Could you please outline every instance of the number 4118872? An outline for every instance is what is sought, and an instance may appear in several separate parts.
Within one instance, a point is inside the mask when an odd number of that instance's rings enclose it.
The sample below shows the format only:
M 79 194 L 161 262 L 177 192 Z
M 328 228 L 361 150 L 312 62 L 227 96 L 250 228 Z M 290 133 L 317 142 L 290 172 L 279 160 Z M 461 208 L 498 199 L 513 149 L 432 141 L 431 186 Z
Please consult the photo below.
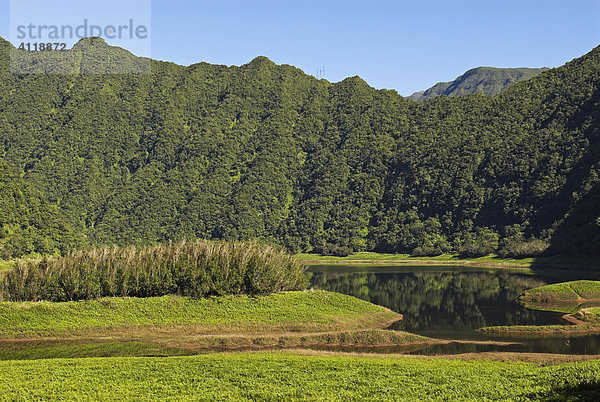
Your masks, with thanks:
M 35 42 L 31 43 L 31 42 L 26 43 L 22 42 L 18 48 L 19 50 L 30 51 L 62 51 L 66 50 L 66 43 L 39 43 Z

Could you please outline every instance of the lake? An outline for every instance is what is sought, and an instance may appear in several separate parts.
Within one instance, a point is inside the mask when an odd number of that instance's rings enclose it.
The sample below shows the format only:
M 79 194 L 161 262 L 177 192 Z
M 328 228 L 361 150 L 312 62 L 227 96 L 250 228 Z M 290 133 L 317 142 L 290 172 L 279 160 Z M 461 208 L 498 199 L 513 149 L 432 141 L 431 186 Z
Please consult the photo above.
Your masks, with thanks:
M 526 309 L 516 299 L 525 290 L 554 283 L 580 279 L 600 279 L 600 272 L 578 272 L 566 273 L 562 271 L 489 269 L 468 267 L 424 266 L 419 267 L 343 264 L 327 265 L 311 265 L 309 269 L 313 288 L 347 294 L 388 308 L 404 315 L 404 319 L 392 329 L 403 330 L 434 338 L 456 340 L 509 341 L 514 344 L 504 346 L 480 344 L 465 344 L 453 343 L 435 346 L 410 352 L 417 354 L 439 354 L 492 351 L 511 351 L 545 353 L 590 354 L 600 354 L 600 335 L 552 338 L 548 337 L 506 336 L 483 334 L 475 330 L 484 326 L 507 325 L 539 325 L 568 324 L 560 317 L 564 314 Z M 385 348 L 385 352 L 394 352 L 389 348 Z

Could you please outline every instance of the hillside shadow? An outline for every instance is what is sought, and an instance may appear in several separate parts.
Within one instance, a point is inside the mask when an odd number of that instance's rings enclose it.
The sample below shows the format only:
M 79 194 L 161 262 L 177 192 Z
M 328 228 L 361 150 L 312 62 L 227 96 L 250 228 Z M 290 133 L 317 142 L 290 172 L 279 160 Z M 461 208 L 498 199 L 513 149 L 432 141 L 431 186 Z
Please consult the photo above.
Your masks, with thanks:
M 581 193 L 594 168 L 600 159 L 600 123 L 600 116 L 597 112 L 600 105 L 600 87 L 593 92 L 592 96 L 583 103 L 574 114 L 565 121 L 565 129 L 572 135 L 579 135 L 583 134 L 583 138 L 587 143 L 582 155 L 570 169 L 565 177 L 566 181 L 559 192 L 555 194 L 550 193 L 543 199 L 538 200 L 539 210 L 532 218 L 531 223 L 534 228 L 549 228 L 555 222 L 563 217 L 574 207 L 573 203 L 574 193 Z M 541 128 L 545 129 L 551 127 L 556 115 L 542 124 Z M 598 211 L 600 204 L 592 209 Z M 576 133 L 583 128 L 582 134 Z
M 600 381 L 594 381 L 590 383 L 584 383 L 573 386 L 562 386 L 554 388 L 547 392 L 539 394 L 538 393 L 527 395 L 527 397 L 533 400 L 554 401 L 600 401 Z
M 597 184 L 570 209 L 567 216 L 556 229 L 550 240 L 550 254 L 562 255 L 562 258 L 554 258 L 550 260 L 544 257 L 535 259 L 531 266 L 532 270 L 540 273 L 553 268 L 578 273 L 582 273 L 586 271 L 594 271 L 600 273 L 600 184 Z
M 579 255 L 598 255 L 600 252 L 600 184 L 597 184 L 582 198 L 575 204 L 564 221 L 559 226 L 556 230 L 551 240 L 551 248 L 561 253 L 570 252 Z

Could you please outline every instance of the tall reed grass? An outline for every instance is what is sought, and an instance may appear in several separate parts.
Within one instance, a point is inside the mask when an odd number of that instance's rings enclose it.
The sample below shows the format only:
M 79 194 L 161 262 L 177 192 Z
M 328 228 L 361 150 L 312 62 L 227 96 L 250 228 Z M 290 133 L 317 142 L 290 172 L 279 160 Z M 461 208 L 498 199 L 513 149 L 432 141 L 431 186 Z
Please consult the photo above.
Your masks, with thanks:
M 232 242 L 197 240 L 143 247 L 132 246 L 124 247 L 109 247 L 74 252 L 62 257 L 49 257 L 36 262 L 20 262 L 6 274 L 2 286 L 2 296 L 5 301 L 65 301 L 91 299 L 109 296 L 151 297 L 172 294 L 200 297 L 235 294 L 262 295 L 287 290 L 298 290 L 306 287 L 306 278 L 303 265 L 281 247 L 262 244 L 256 241 Z

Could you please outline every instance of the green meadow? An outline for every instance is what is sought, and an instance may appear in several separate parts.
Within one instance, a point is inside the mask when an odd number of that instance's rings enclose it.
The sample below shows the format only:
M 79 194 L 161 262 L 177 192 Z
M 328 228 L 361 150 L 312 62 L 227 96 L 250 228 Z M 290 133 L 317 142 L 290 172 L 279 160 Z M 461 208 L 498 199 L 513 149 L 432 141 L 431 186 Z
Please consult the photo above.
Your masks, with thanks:
M 4 381 L 0 382 L 0 393 L 5 399 L 46 401 L 65 400 L 269 400 L 275 401 L 290 400 L 369 400 L 374 401 L 397 400 L 598 400 L 600 396 L 600 362 L 594 361 L 547 366 L 530 363 L 489 361 L 462 361 L 458 360 L 379 357 L 311 356 L 283 353 L 242 353 L 238 354 L 214 354 L 190 357 L 56 359 L 52 360 L 0 362 L 0 370 Z

